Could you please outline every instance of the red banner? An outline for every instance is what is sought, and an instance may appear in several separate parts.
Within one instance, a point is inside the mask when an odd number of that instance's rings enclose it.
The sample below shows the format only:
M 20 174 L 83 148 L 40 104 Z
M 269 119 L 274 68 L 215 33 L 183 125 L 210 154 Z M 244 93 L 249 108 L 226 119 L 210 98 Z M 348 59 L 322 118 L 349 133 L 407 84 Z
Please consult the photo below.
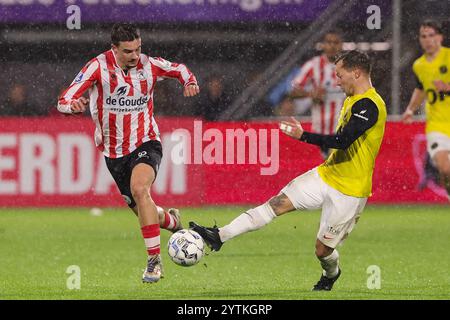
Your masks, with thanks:
M 158 122 L 160 127 L 164 156 L 152 194 L 157 203 L 166 206 L 179 205 L 256 204 L 265 201 L 275 194 L 292 179 L 322 162 L 318 147 L 296 141 L 280 133 L 277 123 L 219 123 L 198 121 L 188 118 L 160 118 Z M 89 118 L 60 116 L 54 118 L 0 119 L 0 206 L 125 206 L 124 202 L 105 165 L 103 157 L 93 144 L 93 123 Z M 373 182 L 373 196 L 369 201 L 381 203 L 446 203 L 445 190 L 426 177 L 423 164 L 426 158 L 426 144 L 423 123 L 408 125 L 397 123 L 388 123 L 384 140 L 376 165 Z

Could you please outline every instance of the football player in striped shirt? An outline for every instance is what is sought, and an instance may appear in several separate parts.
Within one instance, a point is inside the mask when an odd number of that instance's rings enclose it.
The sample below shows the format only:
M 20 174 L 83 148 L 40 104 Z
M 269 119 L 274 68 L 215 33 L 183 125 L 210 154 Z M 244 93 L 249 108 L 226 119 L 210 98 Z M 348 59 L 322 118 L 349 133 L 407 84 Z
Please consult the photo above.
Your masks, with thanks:
M 422 23 L 419 30 L 419 40 L 424 54 L 415 61 L 413 65 L 413 71 L 416 78 L 416 85 L 409 103 L 403 115 L 403 120 L 407 123 L 411 123 L 413 114 L 421 105 L 424 100 L 426 100 L 425 110 L 426 114 L 426 125 L 427 151 L 433 163 L 439 171 L 441 183 L 445 186 L 450 202 L 450 48 L 442 46 L 443 37 L 440 25 L 436 21 L 427 20 Z
M 281 123 L 280 128 L 284 133 L 293 138 L 304 142 L 333 149 L 332 153 L 323 164 L 297 177 L 282 189 L 280 193 L 262 205 L 247 211 L 223 227 L 206 228 L 190 221 L 190 227 L 201 235 L 212 250 L 218 251 L 225 242 L 243 233 L 260 229 L 278 216 L 296 210 L 309 210 L 322 209 L 320 224 L 316 239 L 315 252 L 323 270 L 320 279 L 312 289 L 316 291 L 331 290 L 334 283 L 340 276 L 339 255 L 336 248 L 352 231 L 364 208 L 372 189 L 372 178 L 375 162 L 383 139 L 387 114 L 385 103 L 372 85 L 370 80 L 371 64 L 367 55 L 357 51 L 351 51 L 340 56 L 336 61 L 336 70 L 337 82 L 347 96 L 342 107 L 336 133 L 327 135 L 304 131 L 300 123 L 295 120 Z
M 138 218 L 148 254 L 147 265 L 142 280 L 148 283 L 156 282 L 162 277 L 162 268 L 160 252 L 160 227 L 170 230 L 174 232 L 182 228 L 178 209 L 172 209 L 167 212 L 157 207 L 151 197 L 150 190 L 158 171 L 162 156 L 162 148 L 158 127 L 154 117 L 153 92 L 157 81 L 167 78 L 176 78 L 183 87 L 184 97 L 192 97 L 199 93 L 196 77 L 185 65 L 171 62 L 161 58 L 155 58 L 141 53 L 141 40 L 139 28 L 131 24 L 117 24 L 112 27 L 111 38 L 111 49 L 90 60 L 75 78 L 71 85 L 60 95 L 57 108 L 60 112 L 71 114 L 83 113 L 88 106 L 96 127 L 94 140 L 98 149 L 103 152 L 107 166 L 128 206 L 134 211 Z M 82 97 L 87 90 L 90 98 Z
M 304 98 L 312 98 L 312 104 L 311 111 L 312 129 L 313 132 L 323 134 L 333 134 L 335 131 L 341 108 L 345 95 L 337 84 L 337 80 L 335 74 L 335 68 L 334 59 L 342 52 L 342 37 L 339 31 L 329 31 L 324 36 L 322 43 L 323 53 L 310 59 L 301 66 L 299 74 L 293 79 L 289 96 L 291 99 Z M 327 158 L 331 150 L 321 146 L 321 152 L 323 159 Z

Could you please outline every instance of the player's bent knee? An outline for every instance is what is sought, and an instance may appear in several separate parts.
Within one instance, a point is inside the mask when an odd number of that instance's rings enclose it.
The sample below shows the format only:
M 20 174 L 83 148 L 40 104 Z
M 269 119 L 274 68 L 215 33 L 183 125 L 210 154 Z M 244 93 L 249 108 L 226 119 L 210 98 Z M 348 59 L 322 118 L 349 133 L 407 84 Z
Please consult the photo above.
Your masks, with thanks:
M 334 249 L 325 245 L 318 240 L 317 240 L 315 248 L 315 253 L 318 258 L 323 258 L 328 256 L 332 253 Z
M 136 201 L 139 201 L 139 199 L 144 199 L 142 198 L 150 197 L 149 188 L 143 184 L 134 184 L 132 185 L 131 186 L 131 192 L 134 199 L 136 199 Z

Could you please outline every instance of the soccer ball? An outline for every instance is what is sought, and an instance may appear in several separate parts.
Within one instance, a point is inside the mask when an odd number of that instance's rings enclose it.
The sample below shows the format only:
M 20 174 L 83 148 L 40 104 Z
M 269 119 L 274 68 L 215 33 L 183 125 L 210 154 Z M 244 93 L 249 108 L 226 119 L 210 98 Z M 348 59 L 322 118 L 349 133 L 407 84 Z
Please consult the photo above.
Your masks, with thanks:
M 204 254 L 204 242 L 201 236 L 196 232 L 192 230 L 188 229 L 183 229 L 174 233 L 170 238 L 168 242 L 168 253 L 172 261 L 181 266 L 191 266 L 196 264 L 200 261 Z

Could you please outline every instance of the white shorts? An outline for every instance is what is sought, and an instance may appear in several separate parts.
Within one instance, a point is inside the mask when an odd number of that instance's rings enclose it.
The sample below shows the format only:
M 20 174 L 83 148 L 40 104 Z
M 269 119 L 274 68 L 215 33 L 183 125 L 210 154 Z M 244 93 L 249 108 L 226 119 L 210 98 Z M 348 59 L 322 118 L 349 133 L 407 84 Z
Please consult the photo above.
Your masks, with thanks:
M 331 187 L 320 178 L 316 167 L 292 180 L 292 181 L 280 191 L 288 197 L 296 209 L 303 210 L 312 210 L 322 208 L 319 230 L 316 237 L 325 245 L 329 247 L 334 248 L 345 239 L 352 230 L 365 206 L 368 198 L 360 198 L 346 195 Z
M 438 132 L 434 131 L 436 132 L 431 132 L 426 135 L 427 141 L 427 150 L 429 154 L 431 159 L 433 159 L 436 153 L 440 151 L 449 151 L 450 153 L 450 137 L 442 133 Z

